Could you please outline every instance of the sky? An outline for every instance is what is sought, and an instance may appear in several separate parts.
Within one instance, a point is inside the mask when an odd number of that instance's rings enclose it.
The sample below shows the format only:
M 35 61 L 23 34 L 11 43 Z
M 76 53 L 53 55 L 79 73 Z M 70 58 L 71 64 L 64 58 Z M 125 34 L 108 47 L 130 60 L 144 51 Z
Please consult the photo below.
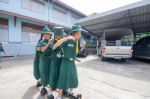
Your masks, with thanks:
M 133 3 L 140 1 L 142 0 L 59 0 L 70 6 L 74 8 L 87 15 L 89 15 L 95 12 L 100 13 L 111 10 L 112 9 L 127 5 Z

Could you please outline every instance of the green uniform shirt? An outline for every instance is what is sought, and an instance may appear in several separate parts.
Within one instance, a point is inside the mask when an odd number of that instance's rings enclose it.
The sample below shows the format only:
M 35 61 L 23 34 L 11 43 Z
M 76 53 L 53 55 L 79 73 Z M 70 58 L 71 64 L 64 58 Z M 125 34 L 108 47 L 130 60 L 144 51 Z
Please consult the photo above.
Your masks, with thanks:
M 76 42 L 72 40 L 68 40 L 68 41 L 63 43 L 62 46 L 63 50 L 63 54 L 62 57 L 70 60 L 74 60 L 76 57 Z
M 52 45 L 50 45 L 46 50 L 45 52 L 41 52 L 40 56 L 43 58 L 45 57 L 49 57 L 50 59 L 50 55 L 52 51 L 52 47 L 51 49 Z M 41 48 L 48 44 L 48 40 L 42 40 L 39 44 L 38 46 Z
M 50 59 L 51 61 L 50 56 L 52 52 L 51 45 L 43 52 L 40 52 L 40 60 L 39 64 L 40 76 L 42 85 L 45 86 L 48 84 L 49 80 L 49 75 L 50 61 Z M 41 48 L 48 44 L 48 40 L 42 40 L 39 44 L 39 48 Z
M 59 47 L 53 51 L 51 55 L 51 58 L 62 58 L 62 50 L 64 50 L 60 47 Z
M 63 48 L 63 52 L 62 61 L 61 63 L 59 77 L 57 87 L 59 89 L 68 90 L 70 88 L 77 88 L 78 84 L 77 70 L 75 65 L 75 61 L 73 60 L 75 60 L 77 51 L 76 50 L 78 47 L 75 45 L 79 44 L 75 42 L 77 41 L 69 40 L 65 42 L 60 46 Z
M 41 43 L 39 42 L 35 50 L 36 50 L 35 53 L 36 51 L 35 56 L 35 58 L 39 59 L 40 57 L 40 53 L 42 52 L 38 51 L 37 52 L 37 48 L 41 46 L 39 44 Z

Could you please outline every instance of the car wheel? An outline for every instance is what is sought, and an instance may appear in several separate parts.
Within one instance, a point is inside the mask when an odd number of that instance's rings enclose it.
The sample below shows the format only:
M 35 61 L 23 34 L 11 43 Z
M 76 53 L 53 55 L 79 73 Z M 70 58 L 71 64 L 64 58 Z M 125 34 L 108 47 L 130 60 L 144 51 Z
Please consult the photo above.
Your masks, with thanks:
M 100 53 L 98 56 L 101 57 Z
M 127 59 L 121 59 L 122 62 L 126 62 Z
M 106 58 L 102 56 L 101 55 L 101 60 L 104 61 L 106 61 Z

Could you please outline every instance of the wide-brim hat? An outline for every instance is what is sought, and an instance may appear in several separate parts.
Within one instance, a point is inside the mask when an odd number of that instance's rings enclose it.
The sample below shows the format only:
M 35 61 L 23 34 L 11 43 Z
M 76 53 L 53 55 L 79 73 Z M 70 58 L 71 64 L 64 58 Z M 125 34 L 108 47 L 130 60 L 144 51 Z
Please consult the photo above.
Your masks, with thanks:
M 80 25 L 73 25 L 72 27 L 71 34 L 72 32 L 81 31 L 82 33 L 83 30 Z
M 52 36 L 52 31 L 50 29 L 46 28 L 45 27 L 42 31 L 43 34 L 48 34 Z
M 54 30 L 54 36 L 59 36 L 57 35 L 62 36 L 64 35 L 64 31 L 63 27 L 55 27 Z

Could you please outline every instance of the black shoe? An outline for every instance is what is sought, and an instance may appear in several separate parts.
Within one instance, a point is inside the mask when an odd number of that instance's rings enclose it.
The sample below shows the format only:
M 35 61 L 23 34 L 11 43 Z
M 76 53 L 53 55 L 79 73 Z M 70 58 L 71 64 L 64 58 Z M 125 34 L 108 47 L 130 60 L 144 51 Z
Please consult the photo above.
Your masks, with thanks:
M 40 87 L 42 85 L 41 82 L 42 81 L 38 81 L 36 85 L 36 87 Z
M 81 99 L 82 97 L 82 95 L 80 94 L 71 93 L 68 95 L 72 98 L 70 99 Z
M 40 92 L 43 97 L 47 92 L 48 91 L 44 88 L 42 88 Z
M 54 99 L 54 96 L 52 94 L 48 94 L 47 97 L 47 99 Z
M 65 96 L 69 96 L 70 93 L 68 91 L 64 91 L 63 89 L 63 95 Z
M 82 95 L 81 94 L 77 94 L 77 99 L 81 99 L 82 97 Z

